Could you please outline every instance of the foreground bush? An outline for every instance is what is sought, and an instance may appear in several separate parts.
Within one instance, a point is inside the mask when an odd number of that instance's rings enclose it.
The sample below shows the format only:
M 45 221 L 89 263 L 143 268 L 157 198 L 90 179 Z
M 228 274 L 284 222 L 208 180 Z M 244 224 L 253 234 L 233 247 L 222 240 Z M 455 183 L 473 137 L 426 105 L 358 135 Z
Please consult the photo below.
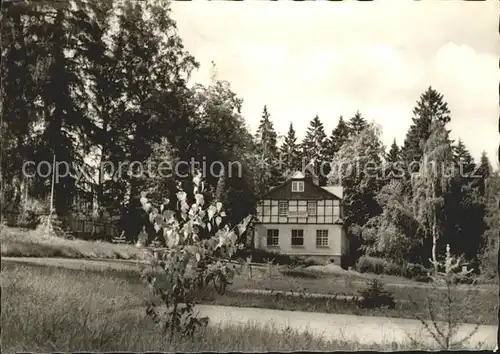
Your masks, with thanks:
M 420 264 L 407 263 L 403 266 L 397 264 L 383 258 L 368 256 L 361 256 L 358 261 L 355 268 L 362 273 L 366 273 L 383 274 L 397 276 L 402 276 L 420 282 L 429 282 L 428 269 Z
M 362 308 L 374 309 L 375 308 L 384 307 L 394 309 L 396 305 L 394 295 L 387 291 L 383 289 L 382 284 L 376 280 L 374 280 L 369 283 L 369 287 L 359 292 L 362 298 L 359 302 L 359 306 Z
M 291 256 L 282 254 L 275 252 L 271 252 L 266 250 L 245 248 L 246 249 L 238 249 L 235 254 L 233 258 L 240 258 L 245 259 L 250 258 L 253 263 L 267 263 L 267 261 L 272 261 L 273 264 L 288 265 L 292 264 L 297 261 L 296 257 Z
M 476 287 L 467 287 L 466 291 L 458 292 L 456 290 L 458 283 L 462 282 L 469 277 L 473 270 L 468 270 L 462 267 L 465 263 L 462 257 L 456 257 L 452 256 L 449 244 L 446 247 L 445 259 L 441 261 L 431 261 L 435 271 L 428 273 L 431 280 L 431 287 L 428 291 L 425 299 L 428 316 L 418 316 L 425 329 L 434 339 L 441 349 L 448 350 L 454 348 L 460 347 L 470 339 L 478 330 L 479 326 L 478 324 L 466 335 L 461 338 L 457 338 L 457 329 L 461 326 L 463 319 L 464 309 L 471 308 L 475 300 L 479 298 L 479 293 Z M 413 299 L 414 306 L 418 307 L 418 301 Z M 429 317 L 432 321 L 427 321 Z
M 356 268 L 359 272 L 364 273 L 384 274 L 391 275 L 402 275 L 401 267 L 385 259 L 381 258 L 374 257 L 368 256 L 361 256 L 356 264 Z
M 403 276 L 407 277 L 407 278 L 422 282 L 428 282 L 432 279 L 429 276 L 429 270 L 421 264 L 417 264 L 407 263 L 403 269 Z
M 151 301 L 146 312 L 163 331 L 172 337 L 178 335 L 185 337 L 192 337 L 197 329 L 208 324 L 208 318 L 197 318 L 194 311 L 198 293 L 212 283 L 220 294 L 224 294 L 226 286 L 233 279 L 235 265 L 228 262 L 237 250 L 237 240 L 242 238 L 251 216 L 247 217 L 240 223 L 233 227 L 223 223 L 223 219 L 226 215 L 221 202 L 215 199 L 210 204 L 205 202 L 206 197 L 211 197 L 205 190 L 202 174 L 197 171 L 193 171 L 192 193 L 188 196 L 179 182 L 174 200 L 178 210 L 171 210 L 170 196 L 152 198 L 149 191 L 142 192 L 140 201 L 156 231 L 162 238 L 167 248 L 151 252 L 150 264 L 152 269 L 162 268 L 162 272 L 153 275 L 145 273 L 144 276 L 153 295 L 162 305 L 166 307 L 166 311 L 158 311 L 158 302 Z

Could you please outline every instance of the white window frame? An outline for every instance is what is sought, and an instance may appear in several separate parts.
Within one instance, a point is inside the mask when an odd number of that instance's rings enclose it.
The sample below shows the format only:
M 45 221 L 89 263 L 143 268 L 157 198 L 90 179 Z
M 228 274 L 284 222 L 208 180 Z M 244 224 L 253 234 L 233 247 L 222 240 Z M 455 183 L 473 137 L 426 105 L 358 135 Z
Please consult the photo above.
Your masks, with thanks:
M 322 248 L 329 247 L 329 239 L 328 230 L 326 229 L 319 229 L 317 230 L 316 231 L 316 247 L 318 248 Z
M 266 243 L 267 247 L 275 247 L 279 246 L 279 229 L 268 229 L 267 232 L 267 238 Z
M 303 247 L 304 245 L 304 230 L 302 229 L 292 229 L 291 232 L 291 246 L 294 247 Z M 300 239 L 302 240 L 302 244 L 294 244 L 294 240 L 298 240 Z
M 308 216 L 316 216 L 317 214 L 317 207 L 318 209 L 317 201 L 307 201 L 307 205 L 306 208 Z M 313 206 L 313 210 L 311 213 L 311 207 L 309 206 Z
M 333 203 L 333 216 L 336 217 L 341 217 L 341 208 L 340 201 L 338 200 L 334 200 Z
M 292 181 L 292 192 L 304 192 L 304 181 Z
M 278 201 L 278 216 L 287 216 L 289 211 L 289 205 L 288 201 Z

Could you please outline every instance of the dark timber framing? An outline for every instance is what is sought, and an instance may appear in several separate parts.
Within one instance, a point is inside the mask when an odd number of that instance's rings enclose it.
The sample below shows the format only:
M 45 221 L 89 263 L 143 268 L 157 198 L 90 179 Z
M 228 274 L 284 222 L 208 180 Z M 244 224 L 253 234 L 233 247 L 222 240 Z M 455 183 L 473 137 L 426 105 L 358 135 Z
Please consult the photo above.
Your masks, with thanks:
M 335 199 L 317 200 L 317 209 L 315 215 L 308 215 L 307 210 L 307 204 L 308 200 L 288 200 L 288 215 L 279 215 L 279 204 L 283 200 L 264 200 L 259 202 L 257 206 L 257 216 L 260 224 L 318 224 L 322 225 L 329 224 L 341 224 L 341 210 L 340 201 Z

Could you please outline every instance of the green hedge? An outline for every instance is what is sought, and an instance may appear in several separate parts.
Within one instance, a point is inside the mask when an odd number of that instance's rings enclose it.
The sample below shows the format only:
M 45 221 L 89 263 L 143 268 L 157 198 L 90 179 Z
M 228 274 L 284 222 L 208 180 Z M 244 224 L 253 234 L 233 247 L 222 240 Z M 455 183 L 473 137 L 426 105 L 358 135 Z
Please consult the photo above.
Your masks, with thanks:
M 400 276 L 419 281 L 428 281 L 429 279 L 427 274 L 428 270 L 422 265 L 409 263 L 403 266 L 394 263 L 383 258 L 368 256 L 361 256 L 356 263 L 356 270 L 362 273 L 367 273 L 382 274 Z

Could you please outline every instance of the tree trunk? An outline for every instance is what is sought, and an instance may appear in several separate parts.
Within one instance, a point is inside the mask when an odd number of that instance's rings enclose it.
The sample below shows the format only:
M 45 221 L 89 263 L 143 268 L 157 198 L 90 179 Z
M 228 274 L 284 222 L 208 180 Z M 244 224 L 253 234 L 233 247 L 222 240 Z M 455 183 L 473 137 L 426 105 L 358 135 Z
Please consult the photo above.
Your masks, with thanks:
M 433 202 L 432 209 L 432 235 L 433 239 L 432 254 L 432 258 L 434 265 L 434 270 L 436 276 L 438 272 L 437 255 L 436 257 L 437 245 L 438 236 L 437 225 L 437 208 L 435 202 L 436 204 L 436 189 L 434 180 L 432 180 L 431 183 L 431 191 L 432 195 L 431 197 Z
M 50 202 L 50 215 L 52 215 L 54 208 L 54 203 L 55 177 L 55 171 L 56 157 L 55 152 L 53 156 L 52 173 L 51 189 Z
M 435 214 L 433 218 L 432 235 L 433 239 L 432 254 L 432 258 L 434 265 L 434 271 L 437 276 L 438 270 L 438 266 L 436 253 L 438 236 L 437 234 L 436 219 Z
M 99 161 L 99 165 L 97 189 L 97 203 L 98 208 L 102 206 L 103 205 L 104 195 L 104 187 L 103 189 L 104 177 L 103 164 L 106 152 L 106 147 L 104 143 L 103 143 L 101 147 L 101 151 Z M 103 133 L 107 133 L 108 130 L 108 126 L 107 122 L 104 122 L 103 127 Z
M 498 324 L 497 331 L 497 345 L 496 350 L 497 352 L 500 345 L 500 308 L 499 306 L 498 315 L 498 321 L 497 326 Z M 500 301 L 500 244 L 499 246 L 498 252 L 497 267 L 497 272 L 499 279 L 499 303 Z M 500 210 L 500 200 L 498 206 Z
M 224 197 L 225 181 L 225 173 L 224 171 L 220 177 L 219 177 L 216 188 L 215 195 L 215 199 L 219 201 L 222 201 L 223 195 Z

